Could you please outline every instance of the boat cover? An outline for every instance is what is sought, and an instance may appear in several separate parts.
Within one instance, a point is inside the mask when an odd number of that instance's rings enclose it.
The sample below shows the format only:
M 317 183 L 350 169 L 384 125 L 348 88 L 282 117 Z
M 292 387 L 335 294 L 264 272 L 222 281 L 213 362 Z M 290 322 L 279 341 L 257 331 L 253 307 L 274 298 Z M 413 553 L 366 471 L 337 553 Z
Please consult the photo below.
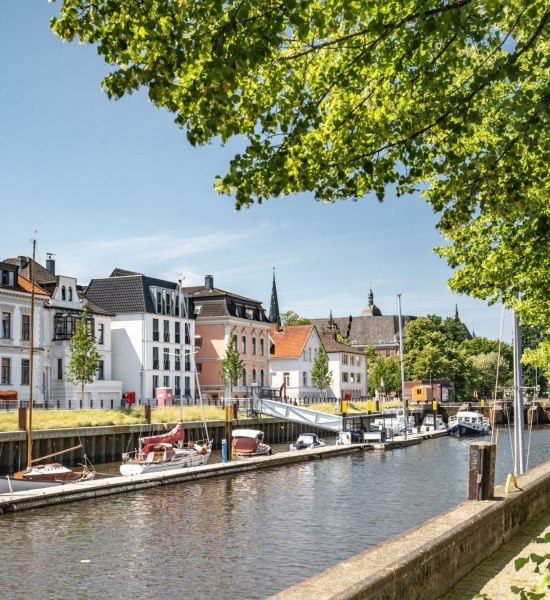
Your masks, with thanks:
M 179 422 L 170 432 L 163 434 L 142 438 L 141 440 L 144 445 L 150 444 L 163 443 L 169 443 L 183 441 L 185 432 L 184 427 L 182 422 Z

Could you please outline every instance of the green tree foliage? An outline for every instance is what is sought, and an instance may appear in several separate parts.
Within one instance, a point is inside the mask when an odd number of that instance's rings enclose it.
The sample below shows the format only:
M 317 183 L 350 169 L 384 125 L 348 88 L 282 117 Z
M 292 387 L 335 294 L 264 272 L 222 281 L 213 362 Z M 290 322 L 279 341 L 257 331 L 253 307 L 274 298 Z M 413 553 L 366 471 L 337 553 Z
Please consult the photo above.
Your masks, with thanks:
M 280 317 L 282 326 L 307 325 L 311 324 L 311 320 L 299 316 L 295 311 L 289 310 L 281 313 Z
M 74 333 L 69 344 L 69 360 L 66 369 L 66 380 L 76 385 L 80 385 L 81 390 L 80 405 L 83 409 L 84 389 L 85 385 L 93 382 L 96 373 L 98 369 L 98 361 L 102 358 L 97 349 L 97 344 L 95 338 L 91 332 L 88 320 L 88 313 L 85 307 L 80 318 L 76 324 Z
M 503 387 L 512 385 L 512 371 L 509 363 L 502 360 L 502 355 L 499 363 L 499 356 L 497 352 L 486 352 L 470 356 L 470 362 L 472 366 L 472 372 L 470 382 L 470 387 L 477 390 L 479 398 L 490 399 L 494 397 L 495 387 L 502 389 Z M 497 382 L 497 371 L 498 373 L 498 385 Z
M 329 369 L 328 357 L 322 348 L 320 348 L 312 367 L 311 374 L 313 386 L 319 389 L 322 396 L 325 389 L 331 385 L 332 379 L 332 373 Z
M 348 339 L 339 334 L 337 334 L 337 341 L 346 345 L 351 346 L 351 341 Z
M 240 355 L 235 348 L 235 338 L 232 330 L 230 331 L 227 342 L 224 356 L 221 361 L 219 371 L 220 376 L 224 384 L 229 390 L 230 397 L 232 397 L 233 386 L 237 385 L 238 381 L 243 375 L 245 367 Z
M 377 355 L 368 362 L 368 388 L 370 396 L 374 396 L 377 390 L 380 392 L 393 393 L 396 395 L 401 395 L 401 373 L 399 356 L 390 357 L 384 358 Z M 382 380 L 383 382 L 383 391 L 382 388 Z
M 548 390 L 548 380 L 550 377 L 550 334 L 546 333 L 542 326 L 530 326 L 522 324 L 521 329 L 522 358 L 523 368 L 523 385 L 530 387 L 540 386 L 541 391 Z
M 450 244 L 438 250 L 456 270 L 450 284 L 455 290 L 515 306 L 529 323 L 550 323 L 550 263 L 549 142 L 550 48 L 548 33 L 549 9 L 546 0 L 425 0 L 372 0 L 368 2 L 321 0 L 290 1 L 278 3 L 247 0 L 184 2 L 177 0 L 62 0 L 60 17 L 52 20 L 52 29 L 63 39 L 92 43 L 111 67 L 103 83 L 109 98 L 120 98 L 145 86 L 154 105 L 172 112 L 192 144 L 205 144 L 216 138 L 224 143 L 236 136 L 245 141 L 245 149 L 234 157 L 227 173 L 216 181 L 218 191 L 235 195 L 237 207 L 296 192 L 313 192 L 318 200 L 359 199 L 371 191 L 382 201 L 389 186 L 401 195 L 418 189 L 441 216 L 439 228 Z

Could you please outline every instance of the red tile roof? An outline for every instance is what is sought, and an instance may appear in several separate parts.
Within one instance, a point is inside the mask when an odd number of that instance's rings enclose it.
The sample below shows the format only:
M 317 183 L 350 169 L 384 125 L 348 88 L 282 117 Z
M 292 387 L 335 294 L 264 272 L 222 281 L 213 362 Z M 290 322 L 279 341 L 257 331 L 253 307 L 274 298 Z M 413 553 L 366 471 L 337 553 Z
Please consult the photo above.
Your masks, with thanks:
M 274 350 L 270 358 L 289 357 L 299 357 L 302 352 L 309 337 L 315 325 L 300 325 L 280 327 L 278 331 L 276 324 L 271 327 L 270 335 L 274 343 Z
M 30 292 L 32 291 L 32 283 L 26 278 L 19 274 L 18 277 L 18 283 L 19 287 L 25 291 Z M 34 290 L 35 294 L 43 295 L 48 296 L 49 294 L 42 288 L 34 283 Z

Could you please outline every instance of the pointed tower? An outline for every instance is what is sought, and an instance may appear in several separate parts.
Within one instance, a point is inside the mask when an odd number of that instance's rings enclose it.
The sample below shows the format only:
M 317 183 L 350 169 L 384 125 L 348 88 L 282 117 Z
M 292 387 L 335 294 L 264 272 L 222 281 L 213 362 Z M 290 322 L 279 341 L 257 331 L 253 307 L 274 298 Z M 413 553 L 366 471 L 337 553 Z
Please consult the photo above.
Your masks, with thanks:
M 460 321 L 458 309 L 458 305 L 456 303 L 455 305 L 455 311 L 454 320 L 458 322 Z
M 275 267 L 273 270 L 273 279 L 271 299 L 270 306 L 269 319 L 271 323 L 277 324 L 278 328 L 281 326 L 280 315 L 279 310 L 277 293 L 275 277 Z

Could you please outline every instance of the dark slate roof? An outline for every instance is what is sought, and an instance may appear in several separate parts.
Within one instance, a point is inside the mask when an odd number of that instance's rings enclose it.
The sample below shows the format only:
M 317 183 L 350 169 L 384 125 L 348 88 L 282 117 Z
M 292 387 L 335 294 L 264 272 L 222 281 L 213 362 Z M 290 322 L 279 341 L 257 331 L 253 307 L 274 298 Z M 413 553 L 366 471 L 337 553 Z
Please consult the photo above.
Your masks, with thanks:
M 323 346 L 326 353 L 335 352 L 342 352 L 352 354 L 356 354 L 363 355 L 364 351 L 359 349 L 337 341 L 328 336 L 321 335 L 321 341 Z
M 34 281 L 42 287 L 51 293 L 57 282 L 56 275 L 52 274 L 44 267 L 34 260 Z M 9 264 L 15 265 L 19 267 L 19 273 L 27 279 L 31 281 L 30 265 L 33 259 L 29 257 L 19 257 L 15 258 L 9 258 L 4 261 Z M 27 265 L 22 268 L 20 266 L 21 258 L 24 258 Z M 48 289 L 49 285 L 52 289 Z
M 353 346 L 363 347 L 368 345 L 379 346 L 392 346 L 399 342 L 399 315 L 391 316 L 355 316 L 352 320 L 349 338 Z M 337 325 L 341 334 L 345 336 L 349 322 L 349 317 L 332 318 Z M 312 319 L 312 322 L 317 325 L 321 332 L 327 323 L 327 319 Z M 416 319 L 415 316 L 402 316 L 403 328 L 404 332 L 406 322 Z
M 177 289 L 177 283 L 158 279 L 139 274 L 135 275 L 116 275 L 106 278 L 92 279 L 88 285 L 85 297 L 100 307 L 114 314 L 127 313 L 157 313 L 148 288 L 153 286 L 169 289 Z
M 192 306 L 192 313 L 196 307 L 201 306 L 200 314 L 195 315 L 198 321 L 207 318 L 211 318 L 228 317 L 232 316 L 246 319 L 246 309 L 252 309 L 253 313 L 253 320 L 269 323 L 269 319 L 267 317 L 260 301 L 251 299 L 216 288 L 208 289 L 204 286 L 192 286 L 182 288 L 189 296 Z

